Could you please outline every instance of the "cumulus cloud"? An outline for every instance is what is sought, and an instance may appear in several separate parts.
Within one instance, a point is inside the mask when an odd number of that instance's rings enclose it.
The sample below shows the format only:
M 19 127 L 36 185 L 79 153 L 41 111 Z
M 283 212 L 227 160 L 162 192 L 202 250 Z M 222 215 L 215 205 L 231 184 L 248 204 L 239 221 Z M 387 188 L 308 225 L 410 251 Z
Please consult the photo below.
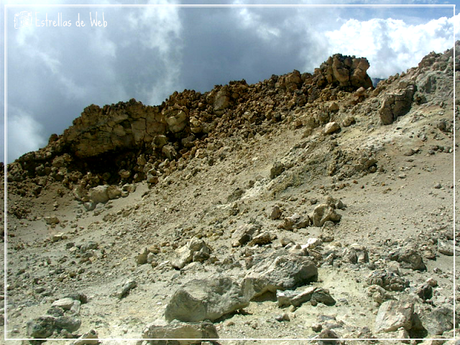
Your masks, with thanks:
M 385 19 L 372 19 L 365 21 L 360 21 L 353 19 L 348 20 L 336 30 L 326 31 L 324 35 L 328 41 L 328 55 L 339 52 L 344 54 L 368 57 L 371 65 L 368 73 L 374 77 L 386 77 L 392 74 L 398 73 L 412 67 L 416 66 L 425 55 L 432 51 L 441 52 L 452 47 L 454 42 L 454 22 L 458 35 L 459 14 L 452 18 L 443 17 L 438 19 L 431 20 L 426 23 L 417 25 L 410 25 L 401 20 L 389 18 Z
M 14 157 L 16 158 L 27 152 L 35 150 L 46 145 L 47 140 L 43 136 L 43 126 L 34 119 L 31 114 L 26 113 L 20 109 L 14 107 L 10 109 L 10 113 L 7 119 L 7 126 L 8 124 L 7 132 L 8 136 L 7 139 L 8 157 Z

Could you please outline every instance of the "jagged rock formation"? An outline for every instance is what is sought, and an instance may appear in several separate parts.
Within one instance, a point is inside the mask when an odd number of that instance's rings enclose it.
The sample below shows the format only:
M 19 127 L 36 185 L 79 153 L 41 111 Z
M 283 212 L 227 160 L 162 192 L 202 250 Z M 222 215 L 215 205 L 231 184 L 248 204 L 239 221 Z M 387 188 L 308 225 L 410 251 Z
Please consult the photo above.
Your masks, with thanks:
M 372 83 L 366 72 L 370 65 L 365 58 L 357 58 L 336 54 L 325 62 L 312 74 L 296 71 L 279 77 L 274 75 L 269 79 L 250 86 L 243 80 L 220 86 L 204 94 L 190 90 L 174 93 L 161 106 L 147 106 L 134 100 L 105 106 L 89 105 L 62 135 L 52 135 L 47 146 L 39 151 L 27 153 L 10 165 L 8 179 L 12 182 L 40 179 L 39 187 L 48 181 L 60 181 L 71 189 L 78 185 L 88 189 L 104 183 L 137 182 L 146 179 L 155 183 L 159 165 L 167 159 L 167 165 L 174 166 L 174 162 L 182 165 L 195 156 L 213 138 L 231 136 L 233 131 L 239 130 L 251 135 L 268 130 L 263 124 L 281 121 L 289 110 L 319 101 L 323 102 L 343 97 L 343 91 L 351 92 L 363 87 L 372 89 Z M 42 188 L 38 187 L 31 193 L 38 194 Z M 328 115 L 320 115 L 320 122 Z

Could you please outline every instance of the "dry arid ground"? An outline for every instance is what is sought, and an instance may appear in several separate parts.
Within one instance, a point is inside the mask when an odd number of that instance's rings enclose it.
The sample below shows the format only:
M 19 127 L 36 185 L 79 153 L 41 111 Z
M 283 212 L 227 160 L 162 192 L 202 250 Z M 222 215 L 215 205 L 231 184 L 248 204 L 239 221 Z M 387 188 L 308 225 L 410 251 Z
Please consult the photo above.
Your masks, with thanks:
M 9 339 L 47 339 L 46 344 L 213 344 L 310 344 L 356 344 L 392 344 L 453 344 L 459 318 L 458 297 L 458 235 L 454 228 L 454 165 L 458 179 L 460 168 L 455 164 L 454 119 L 454 73 L 460 66 L 452 51 L 428 54 L 418 66 L 381 82 L 374 88 L 369 82 L 367 60 L 334 55 L 312 74 L 295 72 L 250 85 L 243 81 L 229 83 L 204 94 L 188 90 L 173 95 L 159 107 L 149 107 L 133 100 L 105 107 L 89 106 L 64 134 L 51 137 L 47 147 L 25 155 L 8 166 L 7 279 L 4 335 Z M 140 340 L 155 338 L 217 338 L 213 340 Z M 28 344 L 29 340 L 9 340 L 7 344 Z

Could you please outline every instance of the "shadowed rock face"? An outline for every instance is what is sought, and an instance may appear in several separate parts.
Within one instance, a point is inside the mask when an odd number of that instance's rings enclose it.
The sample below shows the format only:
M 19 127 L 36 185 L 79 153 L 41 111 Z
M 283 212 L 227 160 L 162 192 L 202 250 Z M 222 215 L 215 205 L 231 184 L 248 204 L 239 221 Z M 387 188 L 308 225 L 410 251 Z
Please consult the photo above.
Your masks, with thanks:
M 136 157 L 143 153 L 146 161 L 152 163 L 183 158 L 187 159 L 193 149 L 201 140 L 213 134 L 221 135 L 250 124 L 259 124 L 263 121 L 279 121 L 282 112 L 296 106 L 302 106 L 317 99 L 326 100 L 332 97 L 330 90 L 336 88 L 346 91 L 353 91 L 361 87 L 367 88 L 372 87 L 372 82 L 366 72 L 369 67 L 368 61 L 364 58 L 358 58 L 336 54 L 328 59 L 313 75 L 295 70 L 291 73 L 280 76 L 273 76 L 269 79 L 250 86 L 243 80 L 216 87 L 209 92 L 203 94 L 190 90 L 172 94 L 164 103 L 158 106 L 145 105 L 133 99 L 129 101 L 100 107 L 94 104 L 86 107 L 82 113 L 62 135 L 52 135 L 47 146 L 39 151 L 29 153 L 21 157 L 10 170 L 11 180 L 21 181 L 28 177 L 55 175 L 55 179 L 61 179 L 72 171 L 77 171 L 85 174 L 89 171 L 102 176 L 106 171 L 111 173 L 110 183 L 118 183 L 122 178 L 116 173 L 122 169 L 135 171 L 125 180 L 128 182 L 145 180 L 151 167 L 138 164 Z M 101 178 L 93 187 L 104 182 Z M 164 145 L 157 145 L 160 140 Z M 66 154 L 66 160 L 61 159 Z

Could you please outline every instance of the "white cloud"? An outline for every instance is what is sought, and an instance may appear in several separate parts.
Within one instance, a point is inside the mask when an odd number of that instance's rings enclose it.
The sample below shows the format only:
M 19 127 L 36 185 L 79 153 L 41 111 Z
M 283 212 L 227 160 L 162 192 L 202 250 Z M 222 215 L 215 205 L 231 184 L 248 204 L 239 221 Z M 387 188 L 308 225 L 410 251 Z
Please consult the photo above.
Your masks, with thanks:
M 9 107 L 10 112 L 7 119 L 8 125 L 7 132 L 8 162 L 12 161 L 26 152 L 37 150 L 40 147 L 46 145 L 47 140 L 42 136 L 43 130 L 42 125 L 35 120 L 31 115 L 15 107 Z M 1 127 L 3 128 L 3 123 Z
M 444 17 L 432 20 L 424 24 L 416 25 L 408 25 L 403 20 L 390 19 L 371 19 L 367 21 L 360 21 L 353 19 L 348 20 L 337 30 L 326 31 L 324 34 L 328 42 L 327 48 L 329 55 L 337 53 L 367 57 L 371 65 L 368 74 L 377 77 L 385 77 L 400 72 L 417 65 L 423 57 L 431 51 L 442 52 L 453 47 L 454 22 L 456 23 L 457 37 L 459 28 L 459 16 L 452 18 Z
M 269 24 L 264 22 L 260 15 L 257 14 L 248 10 L 248 8 L 241 8 L 238 12 L 239 17 L 241 21 L 240 20 L 240 25 L 246 29 L 254 30 L 260 38 L 266 41 L 272 39 L 277 39 L 280 35 L 280 30 L 272 25 L 273 22 Z

